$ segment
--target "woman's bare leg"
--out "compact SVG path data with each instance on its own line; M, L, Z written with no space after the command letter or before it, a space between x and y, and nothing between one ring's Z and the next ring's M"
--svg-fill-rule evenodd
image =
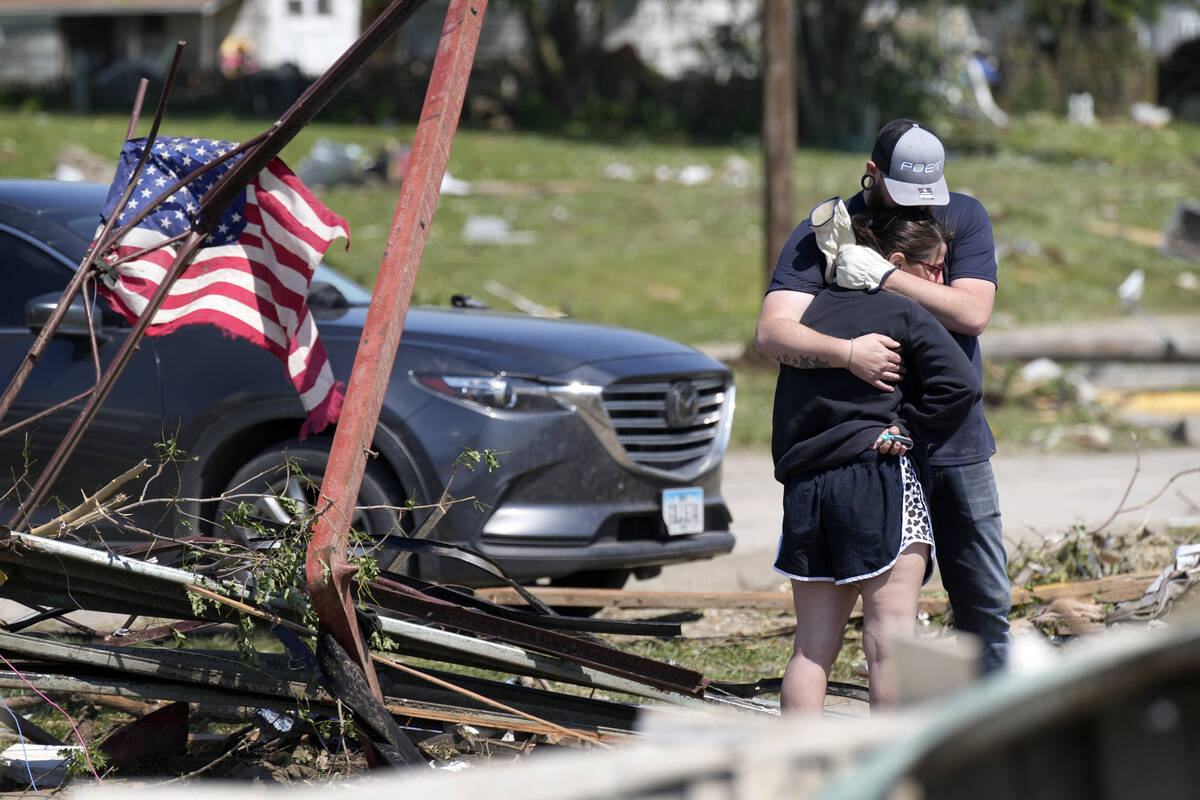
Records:
M822 713L824 706L824 698L830 669L842 646L845 627L859 593L858 588L852 585L837 585L831 582L809 582L792 580L792 587L797 623L793 653L784 673L781 691L781 707L786 712Z
M883 707L895 704L897 697L897 682L890 639L900 636L909 637L913 635L918 608L920 587L929 558L929 545L915 543L904 550L893 567L882 575L860 582L864 610L863 646L867 660L870 678L869 696L872 708Z

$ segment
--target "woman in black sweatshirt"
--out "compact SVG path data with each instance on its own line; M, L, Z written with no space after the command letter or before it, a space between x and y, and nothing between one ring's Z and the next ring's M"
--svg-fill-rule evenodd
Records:
M845 369L800 369L782 364L776 388L772 446L776 478L785 485L783 530L775 569L791 579L797 619L794 651L784 676L781 700L784 711L821 711L830 668L840 650L847 621L858 597L862 596L864 615L863 643L870 673L871 706L889 705L897 694L887 641L896 635L912 635L921 584L930 574L932 541L925 498L918 476L923 453L956 430L982 392L972 366L946 329L918 303L888 292L843 289L831 283L815 296L801 321L823 334L844 338L882 332L899 342L906 374L893 392L874 388ZM856 248L869 248L897 268L937 282L946 253L946 236L931 217L900 209L852 218Z

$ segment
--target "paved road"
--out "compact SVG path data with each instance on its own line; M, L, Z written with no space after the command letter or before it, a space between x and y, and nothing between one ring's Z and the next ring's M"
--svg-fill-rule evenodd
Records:
M992 459L1000 493L1006 540L1014 542L1068 532L1073 525L1100 526L1118 507L1127 487L1131 487L1125 508L1143 505L1175 475L1185 470L1200 470L1200 448L1171 448L1142 452L1139 466L1134 453L1096 453L1062 454L1026 453L998 456ZM739 450L728 453L725 463L724 494L734 519L732 527L739 541L731 554L714 560L666 568L660 577L635 584L638 588L689 591L730 591L784 588L786 581L772 570L781 520L781 486L773 479L769 454L764 450ZM1145 509L1119 515L1110 528L1115 531L1130 529L1144 521L1153 529L1188 521L1200 526L1200 472L1178 478L1162 496Z

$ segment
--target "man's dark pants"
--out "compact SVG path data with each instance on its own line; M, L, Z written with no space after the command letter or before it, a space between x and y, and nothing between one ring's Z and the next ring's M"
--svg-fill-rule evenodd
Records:
M990 461L967 465L931 467L932 485L930 495L930 509L941 581L947 592L957 628L978 635L983 641L982 670L988 672L1002 668L1007 664L1009 644L1008 616L1011 600L997 489Z

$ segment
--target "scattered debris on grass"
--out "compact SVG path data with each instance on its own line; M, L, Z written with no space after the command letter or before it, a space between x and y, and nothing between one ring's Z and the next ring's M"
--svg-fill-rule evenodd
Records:
M422 764L458 771L480 761L513 760L544 748L605 748L641 738L634 721L647 704L730 708L757 715L776 715L779 678L790 654L794 614L788 592L686 593L511 587L470 592L366 568L358 600L378 624L370 638L386 723L367 725L371 712L330 678L297 574L286 580L278 571L291 547L303 552L304 538L290 534L263 557L195 536L120 555L62 541L10 532L0 538L1 596L29 605L31 614L0 629L0 686L11 731L6 743L81 748L63 768L65 780L191 781L214 778L312 783L366 773L373 761L362 739L378 744L379 728L393 726ZM1016 618L1051 643L1093 634L1115 624L1146 624L1190 603L1189 589L1200 576L1200 530L1176 529L1109 534L1104 526L1092 531L1078 529L1011 553ZM859 618L847 627L844 649L831 677L859 714L866 694ZM922 597L921 638L952 638L944 596L929 592ZM79 609L120 614L119 631L95 630L71 617ZM602 607L591 620L546 613L546 606L575 603ZM5 771L6 788L37 782L33 765ZM28 632L46 619L74 625L70 636ZM135 630L140 616L166 619L166 624ZM413 547L446 547L423 539Z

